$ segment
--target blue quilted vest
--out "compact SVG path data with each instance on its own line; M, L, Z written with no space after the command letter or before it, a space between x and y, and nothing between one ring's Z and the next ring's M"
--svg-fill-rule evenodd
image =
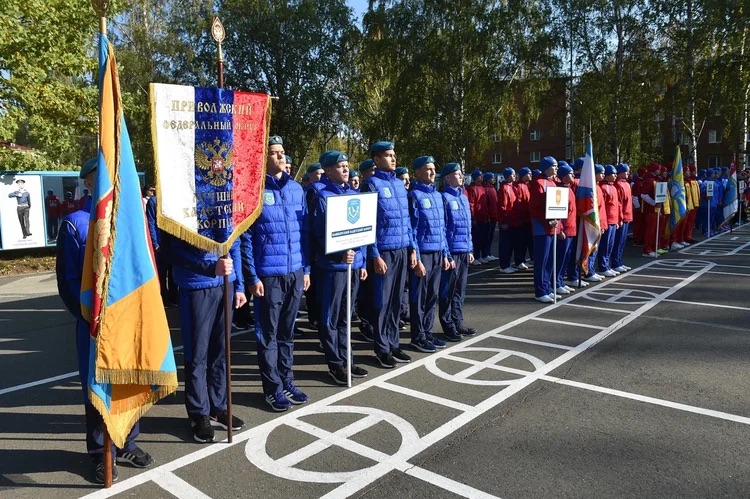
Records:
M462 188L455 189L446 185L442 194L444 202L446 225L446 233L447 243L451 254L466 253L473 252L473 247L471 233L471 217L468 199Z
M409 196L411 202L410 209L413 235L419 252L436 252L444 249L445 233L445 216L442 195L436 190L434 185L426 184L415 180L411 185Z
M376 239L376 244L372 246L373 252L371 257L378 257L380 251L396 250L413 246L408 205L408 196L402 181L395 176L395 172L387 172L376 169L374 175L365 181L362 188L362 192L378 192L378 205Z

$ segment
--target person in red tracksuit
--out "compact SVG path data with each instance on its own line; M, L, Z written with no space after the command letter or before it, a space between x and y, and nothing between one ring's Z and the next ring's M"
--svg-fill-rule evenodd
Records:
M514 183L516 177L514 169L509 167L503 170L504 179L498 192L498 200L496 214L499 225L499 246L498 251L500 268L503 272L509 274L519 270L511 265L511 255L514 249L519 253L521 237L520 231L521 225L521 205L518 199Z
M496 178L493 173L488 172L483 174L483 184L485 191L485 196L487 204L487 213L488 217L485 238L485 244L482 250L481 257L487 262L498 260L497 256L492 255L491 249L494 238L495 228L498 221L497 217L498 199L497 189L495 185Z
M468 198L471 213L472 229L472 239L475 247L480 251L484 246L486 237L485 233L487 225L488 216L487 211L487 200L485 194L485 190L482 184L482 172L478 169L471 172L472 184L466 188L466 193ZM487 262L479 257L471 265L480 265Z
M605 196L600 183L604 180L604 166L596 163L595 168L595 179L597 183L597 198L600 229L601 234L607 226L606 220L607 222L606 210L604 200ZM601 239L600 242L596 249L591 253L588 259L588 265L589 273L582 279L588 282L601 282L605 277L596 272L598 258L598 254L601 244Z
M604 229L600 241L597 261L599 270L604 277L613 277L619 275L618 271L613 270L611 263L611 258L614 248L615 238L617 230L621 227L622 221L622 207L619 198L619 194L615 184L617 177L617 172L614 165L605 165L604 178L599 184L602 194L605 211L606 221L601 221L601 226Z
M661 170L661 165L653 162L650 166L641 186L640 193L642 204L642 210L644 217L644 249L642 257L657 258L656 248L656 235L658 214L655 210L655 196L656 182L658 181Z
M531 182L532 172L528 167L521 167L518 173L518 179L514 186L516 197L520 206L520 226L518 232L518 239L517 246L514 246L514 263L511 265L518 270L527 270L526 257L527 252L531 256L533 262L533 237L530 210L530 202L529 183Z
M556 265L557 284L556 292L561 295L571 294L576 289L565 284L564 278L569 265L570 259L575 259L575 253L576 249L573 243L576 241L577 229L577 214L575 192L573 188L575 180L573 174L573 170L569 165L565 165L558 168L559 187L568 187L569 191L568 196L568 211L567 218L561 221L562 223L558 231L556 244L557 258Z
M629 165L622 163L616 166L617 172L617 181L615 182L621 207L622 221L620 226L617 230L615 237L614 247L611 259L611 267L618 272L622 272L632 269L623 263L622 259L627 238L629 226L633 220L633 200L631 186L628 179L629 173Z
M534 239L534 282L535 300L544 303L553 303L557 297L552 287L552 274L555 270L553 266L553 251L555 251L554 238L559 224L559 220L546 220L546 191L548 187L555 187L553 180L557 173L557 162L554 157L546 156L540 162L540 168L544 168L537 179L532 181L529 187L530 197L530 209Z
M62 202L62 216L66 216L78 210L78 206L76 202L73 198L73 192L65 192L65 198Z
M47 239L50 241L55 241L58 235L59 219L62 213L62 205L60 199L55 195L53 190L47 190L47 195L45 198L45 207L47 227Z

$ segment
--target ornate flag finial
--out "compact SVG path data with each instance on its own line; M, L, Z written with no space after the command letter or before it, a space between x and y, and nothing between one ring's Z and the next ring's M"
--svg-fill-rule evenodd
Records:
M91 3L98 17L107 17L107 13L109 8L110 0L91 0Z

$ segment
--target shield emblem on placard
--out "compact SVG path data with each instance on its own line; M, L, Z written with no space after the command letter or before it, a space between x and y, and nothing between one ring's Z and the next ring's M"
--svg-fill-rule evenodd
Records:
M347 218L348 222L354 224L359 220L360 216L360 199L352 199L347 202Z
M556 205L560 205L561 203L561 196L562 192L561 190L557 190L556 192L555 203Z

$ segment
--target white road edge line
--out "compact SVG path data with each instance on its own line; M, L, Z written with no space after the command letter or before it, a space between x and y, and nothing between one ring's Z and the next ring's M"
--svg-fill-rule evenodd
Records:
M712 304L697 302L679 300L669 299L664 299L665 302L682 304L715 308L722 308L738 310L750 311L750 308L746 307L733 306L729 305L716 304Z
M458 410L464 412L471 409L473 406L427 393L404 387L387 382L383 382L377 387L397 393L410 396L419 399Z
M153 479L154 483L164 490L173 495L179 499L212 499L189 483L172 473L164 473Z
M500 339L519 342L542 346L553 348L557 349L570 350L574 348L574 346L565 345L546 342L529 339L499 334L495 334L494 337Z
M402 471L406 474L454 493L460 496L472 499L500 499L497 497L464 484L416 466L412 466L407 464Z
M570 322L568 321L564 321L555 319L551 319L539 317L536 317L531 319L532 320L551 323L585 328L598 330L601 331L606 327L587 324Z
M750 418L720 411L698 407L657 398L636 394L575 381L551 376L542 376L542 380L554 383L606 394L670 408L702 415L726 420L747 425L750 425Z

